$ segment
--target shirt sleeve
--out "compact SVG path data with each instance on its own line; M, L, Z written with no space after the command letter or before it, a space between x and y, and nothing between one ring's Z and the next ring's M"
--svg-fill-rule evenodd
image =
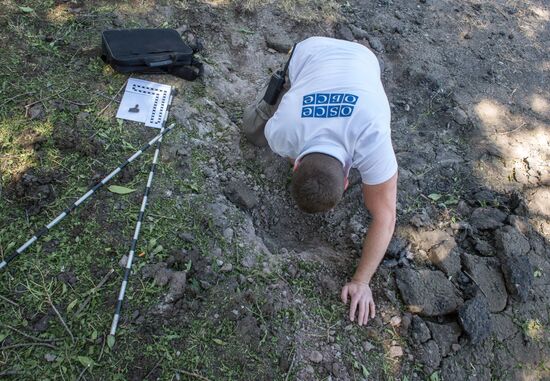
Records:
M377 185L383 183L388 180L397 172L398 166L395 154L393 149L390 135L389 134L376 146L371 149L364 155L359 155L359 159L356 166L360 173L363 183L369 185Z

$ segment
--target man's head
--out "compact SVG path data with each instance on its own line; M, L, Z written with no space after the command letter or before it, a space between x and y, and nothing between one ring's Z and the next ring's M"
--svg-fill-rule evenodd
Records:
M333 157L325 154L317 153L312 153L303 157L295 168L292 181L292 193L295 200L301 210L310 213L314 213L327 211L335 207L342 197L347 179L341 162Z

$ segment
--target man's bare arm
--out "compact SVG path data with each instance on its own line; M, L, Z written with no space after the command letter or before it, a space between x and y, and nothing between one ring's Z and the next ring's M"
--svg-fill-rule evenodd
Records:
M353 279L359 282L364 282L369 283L379 264L384 256L394 231L396 214L397 173L392 178L384 183L377 185L363 185L363 196L365 204L372 217L372 222L369 227L363 246L361 259Z
M354 320L357 310L359 325L366 324L369 318L375 317L375 305L369 283L385 253L394 231L396 214L397 182L397 172L390 180L378 185L363 185L363 196L365 204L372 216L372 222L369 227L363 246L361 258L352 280L343 287L341 296L344 303L347 303L348 294L351 298L350 313L350 320Z

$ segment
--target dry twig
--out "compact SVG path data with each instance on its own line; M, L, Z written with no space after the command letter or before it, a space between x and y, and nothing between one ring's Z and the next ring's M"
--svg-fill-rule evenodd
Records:
M45 101L49 100L58 96L62 93L69 89L69 86L59 91L53 95L50 96L30 103L24 106L25 107L26 117L28 114L28 112L31 107L36 104L45 102Z
M8 371L4 371L0 372L0 377L11 376L17 375L21 373L21 372L13 370L6 370Z
M19 307L19 305L15 302L1 295L0 294L0 299L10 304L11 304L16 307Z
M153 372L160 364L164 358L164 354L163 357L162 355L154 366L148 373L144 378L144 379L148 379L148 378Z
M0 326L3 326L16 332L25 337L38 342L54 342L59 340L57 339L43 339L33 336L7 324L1 323L0 322Z
M210 381L209 379L203 376L196 373L191 372L179 369L174 369L175 372L181 373L190 377L193 377L203 381Z
M83 376L86 371L87 369L88 371L88 366L85 366L80 373L77 379L76 380L76 381L80 381L80 380Z
M106 338L104 335L103 338L101 350L98 358L98 362L100 362L104 353L104 350L106 342Z
M49 343L43 342L34 342L32 343L21 343L8 345L0 347L0 350L4 350L9 349L22 347L37 346L43 346L48 347L54 350L58 348Z
M103 113L109 107L113 101L115 101L117 97L124 88L126 85L127 81L125 81L121 87L117 92L115 95L109 102L97 115L94 121L98 119Z
M288 379L292 370L296 357L296 351L294 347L293 350L293 354L291 363L285 377L285 381L288 381Z
M78 316L86 307L90 302L92 297L92 295L91 294L97 291L105 284L109 277L113 274L114 270L115 269L110 269L108 273L103 277L97 285L88 291L88 296L85 300L79 307L79 308L74 316Z
M0 106L3 106L12 101L16 99L27 95L31 95L35 93L33 92L26 92L28 93L24 93L16 95L10 98L9 98L3 102Z
M74 336L61 315L53 303L51 299L48 294L48 301L50 305L54 311L64 328L67 331L71 338L73 344L75 343L75 339Z

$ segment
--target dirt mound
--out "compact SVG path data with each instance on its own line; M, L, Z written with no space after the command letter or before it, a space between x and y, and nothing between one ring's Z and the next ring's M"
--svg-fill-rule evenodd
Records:
M14 178L7 188L7 196L21 204L27 210L29 214L36 214L40 212L43 207L53 202L57 196L54 185L62 179L63 175L62 173L52 170L36 169L32 168Z

